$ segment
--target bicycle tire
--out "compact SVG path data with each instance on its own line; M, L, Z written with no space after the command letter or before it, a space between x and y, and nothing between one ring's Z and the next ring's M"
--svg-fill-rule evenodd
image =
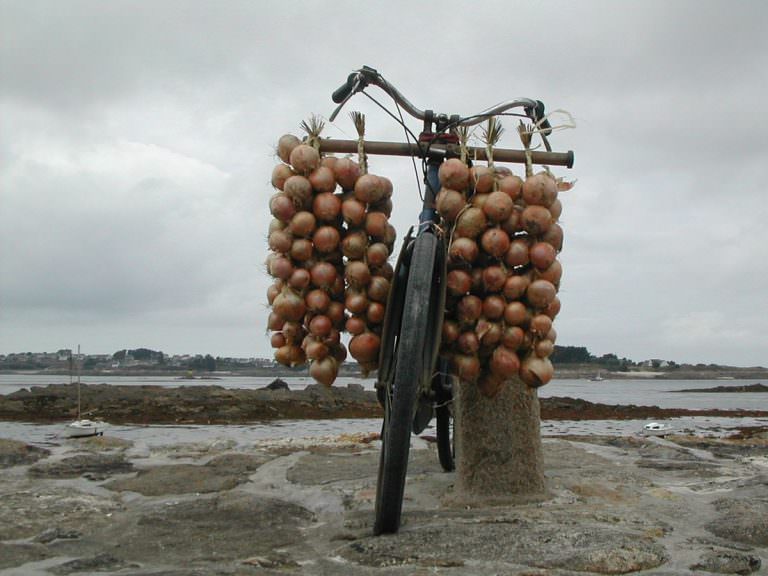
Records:
M449 405L442 405L435 408L437 445L439 461L442 467L445 472L450 472L455 469L454 450L454 437L452 433L452 426L453 420Z
M431 319L431 311L436 306L433 280L439 241L433 233L424 233L416 238L411 259L395 357L395 363L391 390L386 396L384 430L380 460L375 509L374 535L398 532L400 524L410 445L412 426L421 381L424 377L425 366L432 351L424 350L429 338L425 338Z

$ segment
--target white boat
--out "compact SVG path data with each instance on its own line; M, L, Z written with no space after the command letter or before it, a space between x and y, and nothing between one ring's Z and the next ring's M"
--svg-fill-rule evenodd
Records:
M85 437L102 435L106 426L104 422L94 421L87 419L82 419L78 418L78 419L66 425L65 432L66 436L73 438Z
M78 344L77 362L78 360L77 379L77 419L65 426L64 435L71 438L78 438L102 435L106 426L104 422L83 419L81 415L81 396L80 367L79 363L80 359L80 347ZM73 359L70 354L70 385L72 378Z
M644 436L652 436L663 437L671 433L672 433L672 428L668 425L663 423L655 422L650 422L643 427L641 434Z
M597 374L589 379L591 381L603 381L604 379L601 375L599 371L598 370Z

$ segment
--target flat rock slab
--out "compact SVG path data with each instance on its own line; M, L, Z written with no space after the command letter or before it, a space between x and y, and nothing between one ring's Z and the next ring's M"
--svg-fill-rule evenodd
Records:
M49 450L30 445L20 441L0 438L0 468L6 468L20 465L31 464L41 459L46 457L50 454Z
M87 453L63 458L59 460L41 462L29 468L28 474L32 477L41 478L73 478L84 476L94 480L103 480L115 474L127 473L133 471L133 464L125 459L122 454L98 453Z
M140 470L135 477L115 479L104 484L104 487L114 491L132 491L147 496L156 496L193 493L206 493L230 490L247 481L250 474L272 457L263 454L259 455L233 454L216 457L204 465L190 464L160 465Z

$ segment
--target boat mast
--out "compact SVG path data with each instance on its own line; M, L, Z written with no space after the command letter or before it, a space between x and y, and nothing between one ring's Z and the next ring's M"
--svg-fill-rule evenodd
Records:
M81 420L81 401L80 378L80 346L78 343L77 356L77 420Z

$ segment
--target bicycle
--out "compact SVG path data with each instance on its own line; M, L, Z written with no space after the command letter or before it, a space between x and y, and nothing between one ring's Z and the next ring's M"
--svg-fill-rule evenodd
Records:
M416 233L411 229L404 240L395 268L383 325L376 391L384 410L375 509L374 534L396 533L400 526L411 435L421 433L435 416L439 461L446 472L454 469L454 452L452 442L452 379L445 359L438 357L444 307L446 299L447 243L435 205L435 199L440 187L438 172L441 163L447 158L460 156L456 130L461 126L473 126L493 116L512 115L525 117L536 124L547 151L494 150L493 157L496 161L543 164L573 167L573 152L553 153L546 138L552 129L544 113L542 101L522 98L503 103L470 117L451 116L417 108L374 69L365 66L349 75L346 82L332 94L332 99L338 106L330 117L331 122L350 98L370 85L378 86L393 99L397 107L423 123L423 129L414 142L399 143L365 141L365 153L419 157L423 162L425 189ZM356 153L357 141L324 139L320 141L320 152ZM470 147L469 152L475 159L485 159L485 148ZM507 111L522 107L523 114ZM408 131L400 115L399 123Z

